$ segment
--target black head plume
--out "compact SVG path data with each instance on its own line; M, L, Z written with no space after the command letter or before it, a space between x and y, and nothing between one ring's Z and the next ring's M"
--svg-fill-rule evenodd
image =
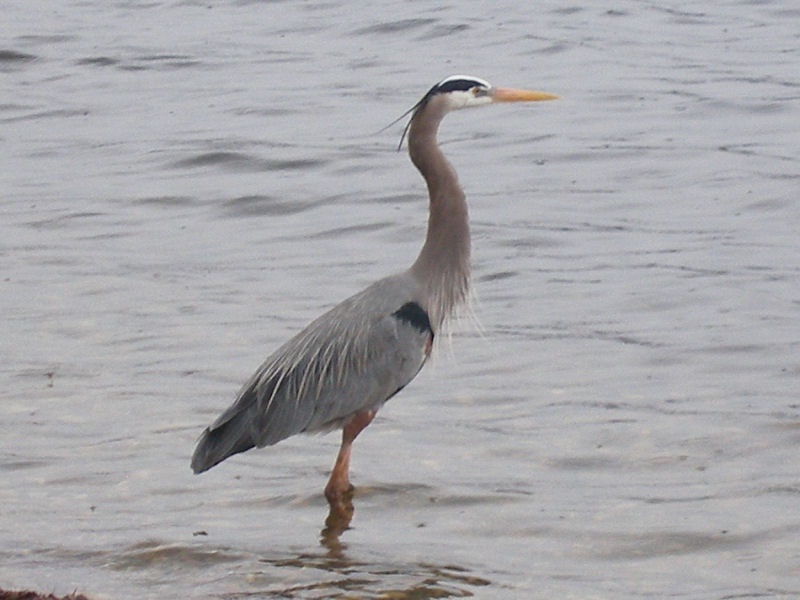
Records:
M432 97L436 95L458 91L466 92L474 88L484 88L488 90L491 86L487 81L471 76L456 75L447 78L437 83L412 107L380 131L384 131L402 120L410 114L413 115L426 106ZM398 147L398 151L402 149L403 142L410 128L411 120L405 125Z

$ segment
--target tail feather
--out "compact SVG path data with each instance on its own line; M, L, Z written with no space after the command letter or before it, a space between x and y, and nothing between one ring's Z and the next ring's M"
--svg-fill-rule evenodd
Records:
M234 418L215 428L206 428L199 439L191 460L191 468L195 474L202 473L231 456L249 450L255 446L247 426L243 423L244 419Z

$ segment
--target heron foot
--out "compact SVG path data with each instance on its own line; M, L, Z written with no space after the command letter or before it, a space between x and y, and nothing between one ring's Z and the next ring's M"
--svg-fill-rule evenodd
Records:
M343 505L346 503L352 503L352 499L355 488L347 479L342 480L334 477L334 473L325 488L325 496L328 502L331 507Z

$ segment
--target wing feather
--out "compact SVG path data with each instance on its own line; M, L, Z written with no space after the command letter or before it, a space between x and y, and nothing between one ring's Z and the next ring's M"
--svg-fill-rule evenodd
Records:
M395 316L401 306L415 301L419 291L410 276L403 274L381 280L323 314L272 354L241 389L236 401L203 433L193 456L192 467L197 473L206 470L231 455L251 448L271 445L296 433L322 431L338 427L350 416L362 409L377 409L416 375L426 359L432 333Z

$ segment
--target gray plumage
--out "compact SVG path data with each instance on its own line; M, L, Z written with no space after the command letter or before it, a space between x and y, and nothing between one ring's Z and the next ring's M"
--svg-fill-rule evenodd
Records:
M369 424L377 409L413 379L428 358L434 337L468 295L470 272L470 242L467 205L454 170L442 154L437 142L438 127L443 117L452 110L494 102L550 100L554 95L495 87L478 78L455 75L435 85L411 110L412 116L407 128L409 156L426 181L430 198L427 238L416 260L407 271L380 280L323 314L273 353L242 388L235 402L201 434L190 465L199 474L231 456L254 447L269 446L295 434L344 427L342 446L325 493L332 507L342 510L342 498L349 488L348 471L351 444L360 431Z
M237 399L202 435L192 459L192 469L197 473L207 470L231 455L256 447L268 446L298 433L322 432L339 427L347 417L361 409L376 409L414 378L424 363L433 332L425 331L394 314L407 304L418 302L421 289L407 272L382 279L323 314L273 353L242 388Z

